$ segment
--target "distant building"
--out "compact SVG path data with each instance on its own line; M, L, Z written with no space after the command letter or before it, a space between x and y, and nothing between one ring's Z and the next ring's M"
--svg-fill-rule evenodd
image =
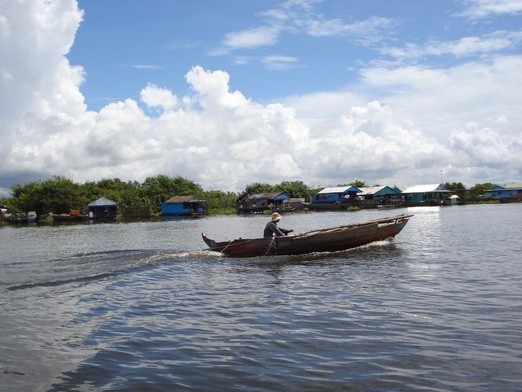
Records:
M449 191L444 189L442 184L428 184L426 185L418 185L410 187L404 190L401 194L405 203L409 204L418 205L439 205L444 204L444 200L452 193Z
M518 182L513 182L503 185L504 186L499 185L495 185L492 189L485 192L483 198L496 199L503 201L513 200L514 201L522 201L522 183Z
M88 214L90 219L112 219L116 218L118 205L115 201L102 197L88 204Z
M458 195L454 194L445 199L445 204L452 205L458 205L459 203L460 198Z
M186 196L174 196L169 199L161 204L161 214L164 216L180 216L201 215L207 213L206 201L198 199L195 196L190 195Z
M361 192L357 194L357 199L366 201L370 200L383 204L391 204L398 203L402 201L401 192L399 189L386 186L374 186L370 187L363 187L359 188Z
M357 195L361 190L354 186L343 186L341 187L328 187L323 189L317 193L312 196L310 202L313 205L342 203L348 200L355 200Z
M269 193L245 194L239 197L236 201L236 208L238 212L261 212L272 208L276 208L282 206L290 200L289 196L282 192L271 192Z

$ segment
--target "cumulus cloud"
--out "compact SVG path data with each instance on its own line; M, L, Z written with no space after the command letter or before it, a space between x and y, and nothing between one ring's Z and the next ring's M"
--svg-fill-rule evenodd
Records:
M141 89L139 102L130 98L109 104L96 112L87 110L80 89L84 70L79 66L70 64L66 58L83 15L72 1L37 2L24 0L2 3L0 27L0 112L2 120L0 154L0 186L5 191L12 184L61 174L79 182L116 177L125 180L141 180L158 174L179 175L200 183L204 188L238 191L254 181L277 183L283 181L301 180L310 185L336 185L360 178L371 184L404 185L437 182L443 169L446 179L468 183L519 179L522 163L519 152L521 115L517 103L522 101L522 93L510 87L522 84L520 73L522 58L518 56L497 56L488 62L463 64L447 70L420 67L366 68L361 74L363 84L381 92L379 100L365 96L364 88L354 91L324 92L267 103L256 102L230 87L230 75L222 70L209 70L196 65L185 74L189 92L179 96L174 91L149 83Z
M140 93L141 101L149 107L163 108L161 109L166 110L174 109L178 104L178 98L169 90L164 88L160 88L153 84L148 84Z
M518 104L522 99L522 92L518 89L513 89L512 86L522 83L522 77L518 70L522 65L522 56L498 56L479 62L474 61L444 69L438 69L421 66L414 66L390 68L367 68L361 72L366 83L379 88L386 88L386 92L382 97L395 111L400 118L416 119L416 123L424 132L435 135L442 143L455 129L462 129L468 122L481 121L483 126L499 130L499 138L509 135L519 135L522 122L522 114L518 108ZM497 121L502 115L510 125L500 129Z

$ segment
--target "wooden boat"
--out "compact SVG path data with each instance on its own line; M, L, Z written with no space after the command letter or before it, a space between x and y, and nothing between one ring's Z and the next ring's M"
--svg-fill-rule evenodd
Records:
M27 213L18 213L12 214L6 218L8 222L17 224L32 223L37 221L38 219L36 212L32 211L31 211Z
M294 255L318 252L340 251L387 239L394 238L404 227L413 215L402 214L397 216L384 218L361 223L317 230L295 235L269 238L239 239L228 241L217 242L205 234L201 234L210 251L216 251L231 257L251 257L269 255Z
M63 213L65 214L55 214L53 213L50 215L54 222L73 222L88 221L90 217L86 214L69 214Z

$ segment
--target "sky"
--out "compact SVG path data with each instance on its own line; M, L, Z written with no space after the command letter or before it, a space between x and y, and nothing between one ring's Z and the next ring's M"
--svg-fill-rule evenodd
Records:
M156 175L182 176L201 185L203 189L239 192L254 182L278 184L284 181L302 181L310 187L336 186L360 180L369 185L407 186L460 181L467 187L486 182L501 184L522 180L522 0L379 0L357 1L335 0L200 0L196 1L168 0L0 0L0 195L9 195L10 186L60 176L79 183L112 178L139 182Z

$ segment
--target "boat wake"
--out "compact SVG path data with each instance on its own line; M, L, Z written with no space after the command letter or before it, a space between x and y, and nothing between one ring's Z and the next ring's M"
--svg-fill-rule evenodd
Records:
M116 250L107 252L79 253L66 258L43 261L36 263L13 263L4 265L2 280L0 286L10 291L41 287L57 286L69 284L84 284L94 281L98 281L118 275L134 272L140 269L154 268L155 266L174 261L198 258L210 258L208 251L198 251L194 252L180 251L171 252L143 250Z

